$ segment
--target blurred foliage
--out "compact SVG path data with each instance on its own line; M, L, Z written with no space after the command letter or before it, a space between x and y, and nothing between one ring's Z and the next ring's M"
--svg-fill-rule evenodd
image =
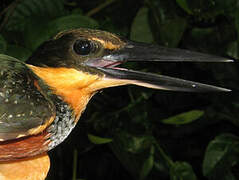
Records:
M231 168L237 164L239 159L237 158L239 155L239 139L237 136L230 134L222 134L218 136L215 139L210 142L206 150L206 153L204 158L203 167L203 174L210 177L210 176L214 177L211 179L231 179L227 177L231 177L233 176L231 170Z
M130 34L130 39L142 42L151 43L153 42L153 38L150 27L148 20L148 8L146 7L142 7L137 13L133 21ZM143 37L142 35L143 33Z
M170 117L166 119L161 120L161 122L165 123L166 124L172 124L177 125L186 124L198 119L202 116L203 116L204 112L199 110L193 110L191 111L179 114L175 116Z
M88 138L90 141L91 142L95 144L103 144L112 142L112 139L108 138L104 138L97 136L91 135L93 134L88 134Z
M197 180L233 180L239 179L238 167L239 169L239 141L238 132L239 124L238 63L159 63L152 63L148 64L144 63L139 64L133 63L125 65L129 68L138 69L160 73L206 83L212 83L233 89L232 93L220 93L200 94L158 91L137 87L121 87L105 90L94 97L74 130L64 143L50 152L52 162L48 180L55 179L61 180L72 179L83 179L87 180L96 179L124 179ZM0 52L25 61L39 45L61 31L74 28L96 28L116 33L132 40L159 44L165 46L183 48L233 58L237 61L239 53L239 0L97 0L93 1L75 0L2 0L0 4Z

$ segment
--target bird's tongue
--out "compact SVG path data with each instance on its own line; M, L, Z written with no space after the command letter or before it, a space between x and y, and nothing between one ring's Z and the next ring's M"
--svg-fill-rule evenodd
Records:
M85 62L85 65L92 67L98 68L96 67L107 68L114 68L114 67L123 63L125 62L123 61L116 61L112 60L96 59L90 59L92 60L87 60L89 61Z

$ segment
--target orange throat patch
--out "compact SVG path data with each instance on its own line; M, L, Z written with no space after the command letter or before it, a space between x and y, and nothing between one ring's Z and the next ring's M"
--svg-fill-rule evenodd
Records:
M76 121L78 121L79 117L86 107L91 97L99 90L104 88L122 85L129 84L129 80L123 80L111 78L107 78L103 75L91 74L87 72L80 71L73 68L67 68L63 67L59 68L41 67L38 67L31 65L27 66L50 87L56 95L60 96L67 103L72 107L76 116Z
M33 71L36 75L40 77L52 90L55 94L59 96L67 103L72 107L77 118L77 120L85 108L88 102L92 96L95 92L95 90L91 88L89 88L93 83L97 81L101 78L97 75L92 75L84 72L78 71L72 68L48 68L38 67L30 65L28 65Z

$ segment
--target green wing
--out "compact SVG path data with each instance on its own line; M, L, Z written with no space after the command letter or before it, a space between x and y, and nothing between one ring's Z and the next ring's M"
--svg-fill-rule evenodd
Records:
M30 135L33 129L37 128L42 125L49 121L50 118L54 116L55 112L54 106L50 100L41 92L37 88L34 84L35 83L40 81L28 67L22 62L14 58L4 55L0 55L0 141L8 140Z

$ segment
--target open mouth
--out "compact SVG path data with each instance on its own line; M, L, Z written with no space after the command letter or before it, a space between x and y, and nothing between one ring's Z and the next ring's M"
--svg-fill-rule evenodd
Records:
M195 82L167 76L145 72L136 71L124 68L118 67L121 64L132 61L145 62L159 61L166 62L188 61L193 62L233 62L233 60L217 56L210 55L196 52L192 52L187 50L175 49L167 48L140 43L131 42L130 46L127 46L119 50L114 51L109 54L104 56L99 59L92 59L85 62L85 65L98 70L104 73L107 78L115 79L126 80L132 84L153 88L158 89L171 90L175 91L198 92L223 91L232 91L228 89L210 85Z
M102 58L103 59L93 59L89 60L86 62L84 63L88 66L93 67L110 68L114 68L119 65L125 62L125 61L108 60L106 60Z

